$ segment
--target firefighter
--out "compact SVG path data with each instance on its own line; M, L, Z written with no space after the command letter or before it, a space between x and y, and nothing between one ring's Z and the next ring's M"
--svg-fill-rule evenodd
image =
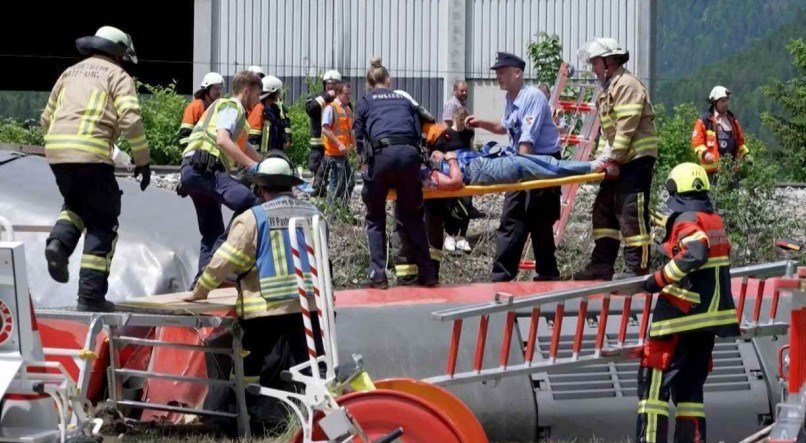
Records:
M230 172L237 164L247 169L260 160L260 156L247 142L247 130L246 113L257 104L262 87L261 81L255 73L244 71L237 74L233 80L233 97L219 99L208 108L194 128L184 153L180 173L180 182L183 192L190 196L196 210L201 239L198 269L194 284L209 261L216 247L224 238L225 229L221 209L222 203L237 214L255 205L257 200L250 189L230 176Z
M324 141L325 155L323 165L324 172L323 177L327 182L327 202L329 206L335 201L345 205L349 200L352 189L350 183L354 174L347 155L355 148L355 137L353 133L353 125L354 119L352 109L348 106L351 99L351 85L347 83L342 83L337 86L335 99L326 106L322 115L322 133Z
M289 237L286 233L289 219L293 217L310 218L320 213L312 203L296 199L291 191L293 187L304 182L294 174L290 161L282 151L270 151L265 159L247 173L248 179L258 187L261 199L259 204L235 217L226 239L215 252L188 301L203 300L231 274L238 274L236 311L243 329L244 369L246 379L267 387L283 388L279 373L308 359L307 346ZM269 421L267 428L286 421L286 410L273 401L267 404L265 398L248 395L247 399L250 416L253 421ZM226 410L234 401L230 387L212 388L205 401L205 409ZM233 359L226 357L208 366L211 378L229 379ZM310 279L310 265L303 259L302 264L306 277ZM313 328L319 328L315 312L311 317ZM321 353L321 342L317 346ZM318 343L320 335L316 333Z
M521 255L527 239L531 234L535 265L535 281L557 280L560 276L556 261L553 225L560 216L560 187L511 192L506 194L500 224L497 230L496 252L490 279L495 282L510 281L517 277ZM509 53L499 52L495 64L491 67L495 72L501 89L507 91L504 119L500 121L485 121L473 116L468 117L467 126L471 128L481 128L499 135L508 134L512 145L520 154L535 154L550 155L560 159L559 133L552 120L551 110L545 96L536 88L523 84L523 74L526 64L521 58Z
M598 159L619 164L621 174L615 179L602 182L593 207L592 221L595 246L587 267L573 275L574 280L611 280L614 276L614 264L623 238L626 271L618 274L616 279L645 275L648 271L651 241L648 210L652 173L657 153L658 139L653 121L654 113L647 90L637 77L625 69L624 65L629 59L629 52L621 47L614 38L596 38L587 43L580 51L580 56L592 65L592 69L603 88L596 98L602 129L600 144L604 146Z
M194 100L186 106L179 131L180 145L185 146L192 131L206 109L216 100L220 98L224 84L224 78L219 74L215 72L211 72L204 75L200 87L194 94Z
M703 386L712 365L712 353L715 337L736 337L740 333L731 288L729 257L730 245L722 219L714 210L708 194L710 186L705 168L693 163L683 163L672 169L666 182L669 198L666 204L672 213L667 220L663 249L671 261L644 281L644 289L651 293L660 293L654 308L648 343L644 346L638 374L638 393L639 397L637 435L638 442L666 442L668 435L668 403L671 397L676 407L676 420L674 441L691 442L706 442L706 424L703 403Z
M728 109L732 92L723 86L715 86L710 92L708 100L710 104L709 109L700 116L695 122L691 141L692 147L700 162L707 172L712 183L715 183L715 174L718 170L720 157L728 155L736 159L750 159L748 155L749 151L745 143L742 128L734 114Z
M256 65L252 65L247 68L247 71L256 74L261 80L267 76L261 67Z
M418 283L430 286L437 284L437 278L429 254L424 222L422 184L420 178L421 153L418 147L421 131L417 108L409 98L390 89L390 75L380 58L374 58L365 76L370 91L357 102L353 129L364 161L362 198L367 208L365 223L370 253L369 287L388 288L386 273L386 200L389 189L395 188L397 192L396 211L401 228L411 241L412 255L418 268Z
M262 155L271 150L285 150L290 146L292 139L290 122L288 110L281 100L283 84L279 78L269 75L262 78L262 93L260 97L260 102L250 112L248 118L249 128L249 141Z
M121 193L114 175L114 165L111 155L116 138L121 134L130 142L135 164L134 177L142 176L140 187L143 192L150 183L150 154L140 114L140 107L133 78L123 68L123 62L137 63L137 59L131 37L117 28L103 25L94 35L76 39L78 52L87 58L63 71L51 92L40 121L45 134L46 156L64 200L62 209L46 243L45 253L50 275L56 282L65 283L69 280L68 262L83 232L85 237L79 276L77 309L81 311L114 311L115 305L105 299L108 288L108 277L117 239L118 218L121 207Z
M306 112L309 116L311 128L310 130L309 151L309 170L314 174L313 185L315 195L322 196L326 190L326 179L323 175L325 171L321 168L324 156L324 143L321 132L321 119L324 108L336 98L336 88L342 80L341 74L335 70L329 70L323 74L323 92L316 96L306 101Z

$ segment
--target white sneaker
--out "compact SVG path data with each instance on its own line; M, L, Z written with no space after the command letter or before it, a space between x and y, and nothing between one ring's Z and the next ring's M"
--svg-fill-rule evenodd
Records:
M444 241L444 246L443 244L444 249L448 251L449 252L455 252L456 250L456 243L455 239L451 236L450 235L446 235Z
M471 250L471 246L470 246L468 241L464 238L459 238L457 242L456 243L456 248L464 252L470 252Z

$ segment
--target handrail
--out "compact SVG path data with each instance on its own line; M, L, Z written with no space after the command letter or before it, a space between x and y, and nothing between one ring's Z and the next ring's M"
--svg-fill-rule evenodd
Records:
M529 308L545 304L563 302L568 300L590 295L623 293L628 296L643 291L643 282L649 277L645 276L593 285L584 287L514 298L500 299L497 295L494 301L437 311L432 313L432 320L447 321L461 319L522 308ZM731 269L731 277L743 277L748 276L759 277L776 276L784 274L788 269L789 261L780 261Z
M13 225L4 217L0 216L0 228L6 232L7 237L6 241L14 241L14 232ZM2 235L0 235L0 240L2 240Z

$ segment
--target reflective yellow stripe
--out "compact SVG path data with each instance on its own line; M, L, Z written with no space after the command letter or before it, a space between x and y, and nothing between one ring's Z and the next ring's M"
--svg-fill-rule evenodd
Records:
M700 294L692 291L689 291L674 285L666 285L662 290L662 292L692 303L698 304L701 300Z
M324 143L322 138L310 138L309 143L310 145L315 146L320 146Z
M84 110L79 124L78 135L83 135L87 136L91 134L95 124L102 114L104 108L107 95L104 91L94 90L92 92L87 106Z
M674 281L678 281L685 277L686 273L681 270L674 260L671 260L663 269L665 274L670 280Z
M693 234L687 236L680 240L680 243L683 244L694 241L702 240L702 239L706 240L706 244L708 244L708 238L705 234L705 233L701 231L698 231Z
M143 150L148 149L148 146L145 134L129 139L132 151L136 152Z
M638 103L636 104L631 104L617 105L613 107L613 111L617 117L624 115L630 115L624 113L631 113L635 111L639 111L643 110L644 104L642 103Z
M627 237L624 240L626 246L640 246L647 245L651 244L651 236L647 234L642 234L644 235L639 235Z
M709 312L666 320L652 322L650 336L656 336L665 335L710 327L737 324L735 308L728 310Z
M619 230L616 229L602 228L599 229L593 229L592 233L595 240L603 238L613 238L620 241Z
M657 369L652 370L650 389L648 399L654 405L658 404L653 402L660 402L659 398L660 396L660 390L663 374L661 370ZM647 412L647 425L645 438L647 442L656 442L657 438L657 420L658 414L654 412ZM668 406L666 406L666 414L668 417Z
M294 269L288 269L286 259L285 250L282 232L278 230L272 230L270 233L273 259L274 263L275 274L293 275ZM306 251L299 251L300 254L306 254Z
M400 264L395 266L395 272L398 277L407 276L418 275L418 268L416 264Z
M706 151L707 153L707 147L704 145L699 145L695 147L694 148L694 152L701 158Z
M629 136L621 135L616 135L614 139L613 148L615 150L621 150L629 148L631 138Z
M83 254L81 260L81 268L91 269L103 272L108 272L108 262L106 258L88 254Z
M45 138L46 149L73 149L88 152L106 157L110 157L110 153L109 142L93 137L85 135L77 135L47 134Z
M730 266L730 261L728 256L721 256L709 258L707 262L702 266L698 269L705 269L724 266Z
M78 230L83 232L85 228L84 222L75 212L68 210L64 210L59 213L57 220L65 220L69 222L75 226Z
M642 246L642 256L640 265L642 269L647 269L649 265L649 246L651 243L651 235L648 234L649 228L645 223L644 202L644 194L639 192L637 201L638 211L638 216L639 232L646 236L640 240L644 243L636 246Z
M429 250L430 258L437 261L441 261L443 258L443 254L441 250L434 248L429 248Z
M254 260L241 251L235 248L226 242L223 242L215 253L217 255L232 263L242 269L248 269L252 265Z
M190 123L182 123L180 126L181 129L193 129L195 125Z
M746 145L742 144L738 149L738 155L740 159L749 153L749 150Z
M669 415L669 410L668 403L660 400L646 399L648 400L641 400L638 404L638 413L652 413L667 416Z
M203 287L208 290L212 290L216 288L219 284L213 276L209 272L205 270L198 280L197 283Z
M250 136L259 135L261 135L261 130L256 129L252 129L250 126L248 133Z
M656 148L658 143L660 139L658 137L650 136L652 137L647 137L636 140L633 141L631 145L636 151L640 151L652 149Z
M315 99L315 100L323 109L326 105L326 102L321 96L317 96Z
M706 130L706 135L709 136L714 136L717 134L714 131L710 130Z
M684 416L687 417L698 417L705 418L704 406L703 403L687 402L681 402L676 405L676 417Z
M139 99L135 96L130 95L128 96L122 96L115 99L114 104L116 109L119 114L128 109L135 110L140 110Z
M296 299L278 300L274 300L268 301L259 297L245 297L239 299L236 305L240 316L246 313L252 313L265 311L281 305L285 305L289 303L294 303ZM314 309L313 305L311 308Z

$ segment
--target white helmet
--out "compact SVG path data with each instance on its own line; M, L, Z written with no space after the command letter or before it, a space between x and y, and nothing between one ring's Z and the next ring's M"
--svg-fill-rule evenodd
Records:
M713 103L717 101L722 98L728 97L733 93L725 87L719 85L714 87L710 92L709 97L709 101Z
M258 75L261 79L265 77L265 73L261 67L256 65L253 65L249 67L248 66L247 71L252 72Z
M219 84L223 86L225 81L223 77L218 73L214 72L210 72L205 74L200 85L200 89L205 89L213 85Z
M260 97L262 99L279 90L283 87L283 82L277 77L272 75L268 75L262 79L262 93Z
M323 81L327 82L328 81L341 81L342 77L340 73L336 70L329 70L324 73L323 77Z
M616 39L610 38L599 38L597 37L586 43L583 47L579 49L577 54L580 59L584 60L589 64L594 57L604 57L616 55L627 55L629 54L627 50L623 49Z
M76 44L77 48L82 55L89 55L95 51L100 51L109 55L121 57L124 61L131 62L135 64L138 62L131 36L117 28L110 26L103 26L96 31L94 36L83 37L76 40Z

